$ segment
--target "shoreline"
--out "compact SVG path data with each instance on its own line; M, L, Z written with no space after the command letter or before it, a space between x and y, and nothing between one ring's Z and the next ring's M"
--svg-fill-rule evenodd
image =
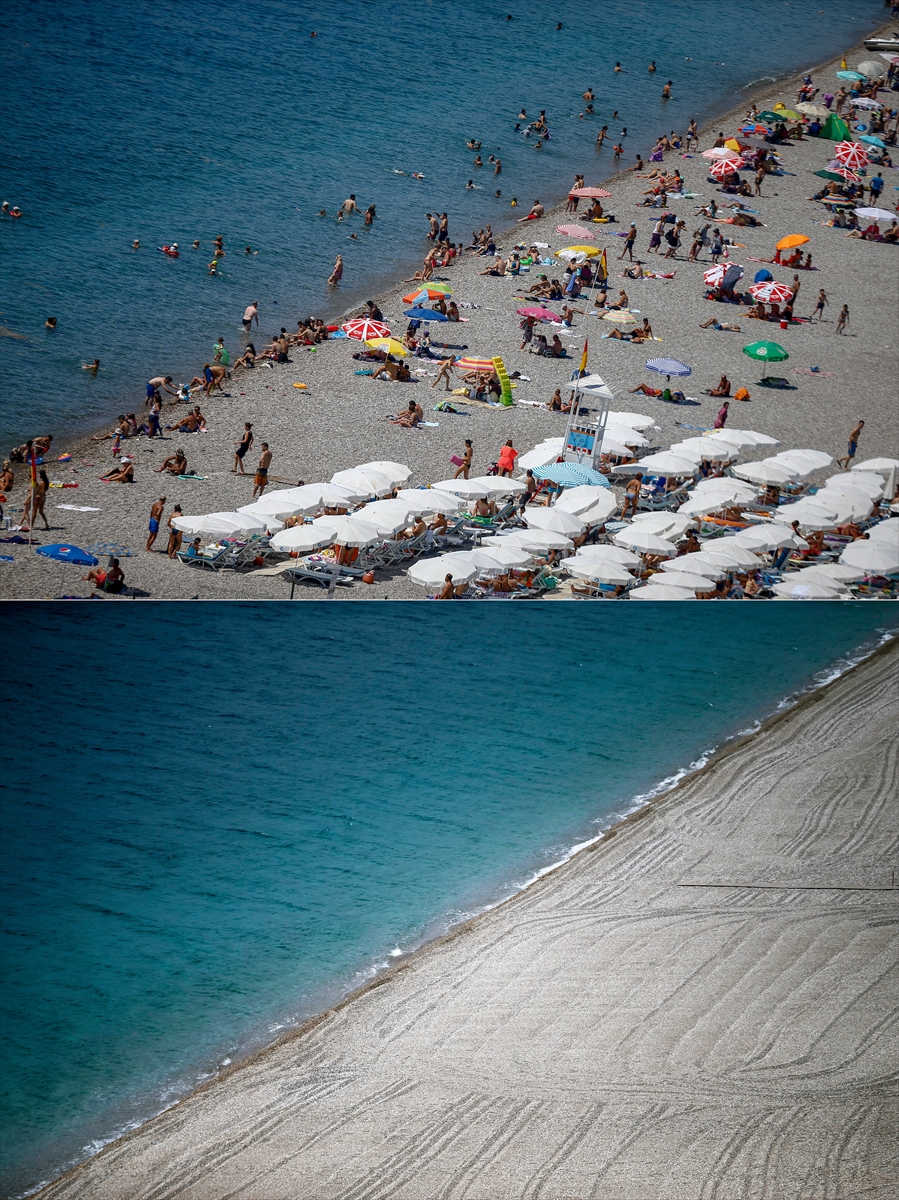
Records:
M801 81L803 75L823 70L837 60L833 57L782 74L758 84L758 90L786 90ZM92 445L90 439L92 435L104 431L116 416L110 407L109 417L102 422L71 435L54 436L54 440L74 439L72 454L80 454ZM699 125L698 132L700 140L720 122L725 123L745 109L751 98L747 96L745 101L733 105ZM335 304L332 309L325 308L320 315L326 324L340 324L343 318L347 318L361 306L358 302L345 306ZM375 301L381 308L394 296L402 281L393 279L372 295ZM553 219L563 216L567 195L565 190L547 205L544 219ZM592 186L607 187L611 184L626 181L628 168L622 168L597 180ZM516 228L516 219L511 219L507 225L496 225L497 241L510 235ZM899 22L890 19L868 35L868 39L883 36ZM862 41L844 52L848 58L867 53ZM548 181L545 194L552 197L554 185ZM749 83L739 90L747 92L757 84ZM142 383L135 381L133 390L138 393ZM123 400L115 403L127 405L136 402ZM643 149L648 161L649 147ZM571 218L576 221L578 213Z
M722 742L701 753L697 760L627 802L633 806L597 835L572 846L565 856L544 868L507 895L456 922L440 934L429 936L383 969L371 968L372 976L345 994L339 1001L280 1033L277 1037L217 1073L136 1126L111 1139L89 1157L65 1169L60 1175L18 1194L17 1200L32 1196L53 1195L50 1191L79 1175L92 1164L143 1135L152 1124L187 1103L260 1064L286 1046L303 1039L329 1019L343 1012L368 994L403 975L416 964L474 930L506 908L531 896L541 886L551 886L555 877L568 866L576 870L579 861L603 848L614 838L655 813L660 805L675 800L678 794L719 769L724 762L799 713L825 700L830 692L849 677L893 655L899 663L899 634L882 631L877 644L867 650L864 643L852 654L817 672L828 676L780 699L772 712L759 719L754 728L732 734Z

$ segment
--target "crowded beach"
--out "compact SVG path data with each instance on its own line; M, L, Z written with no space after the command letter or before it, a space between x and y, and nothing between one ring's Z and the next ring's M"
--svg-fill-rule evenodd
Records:
M160 366L132 407L92 438L62 447L46 432L13 449L3 466L2 596L123 598L770 599L894 598L899 580L899 425L896 412L897 64L861 49L755 99L705 128L666 132L615 176L602 180L603 157L570 182L567 200L551 211L538 198L514 211L510 228L476 230L461 240L447 213L428 214L422 225L422 263L401 285L334 320L303 318L288 330L250 298L190 380L176 381ZM350 197L347 222L371 214ZM337 262L328 285L339 296L343 264Z

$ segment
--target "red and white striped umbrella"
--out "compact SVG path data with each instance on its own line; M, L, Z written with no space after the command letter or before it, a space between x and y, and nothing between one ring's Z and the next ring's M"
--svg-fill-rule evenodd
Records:
M842 177L845 180L849 182L860 182L860 176L847 168L838 168L835 173Z
M758 301L769 303L773 302L780 303L785 303L793 299L793 291L787 286L774 280L753 285L749 289L750 294Z
M844 141L837 144L835 151L835 156L844 167L856 170L867 165L869 160L865 146L860 143Z
M557 227L557 232L571 238L592 240L595 240L595 234L581 226L576 224L570 224L566 225L561 225Z
M746 166L745 160L741 158L734 158L732 159L715 161L708 170L712 177L719 180L722 179L727 175Z
M351 320L341 327L349 338L362 341L390 336L391 332L387 325L381 322L362 317Z
M727 264L719 264L704 272L703 277L705 283L712 287L717 287L723 282L725 274L727 270Z

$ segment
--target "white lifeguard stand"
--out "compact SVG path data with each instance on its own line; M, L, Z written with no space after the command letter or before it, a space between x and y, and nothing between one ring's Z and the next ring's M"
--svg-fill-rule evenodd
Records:
M585 375L579 378L576 371L570 381L571 393L571 407L562 455L563 461L571 462L599 471L602 447L610 405L615 397L603 379L597 374ZM580 416L581 402L587 399L591 401L589 415Z

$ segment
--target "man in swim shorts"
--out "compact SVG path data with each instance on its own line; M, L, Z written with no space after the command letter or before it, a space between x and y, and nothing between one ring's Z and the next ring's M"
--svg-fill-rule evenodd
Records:
M259 324L258 315L258 301L253 301L246 309L242 321L244 329L249 332L251 328L254 318L258 329Z
M865 424L864 420L859 420L857 424L850 433L848 444L848 451L847 455L835 460L837 465L844 464L843 470L848 470L849 466L857 451L858 440Z
M149 525L149 534L145 549L150 552L159 532L160 522L166 501L166 496L160 496L158 500L152 505L150 514Z
M262 442L262 449L254 480L253 499L262 496L268 481L268 471L273 457L272 453L269 449L268 443Z

